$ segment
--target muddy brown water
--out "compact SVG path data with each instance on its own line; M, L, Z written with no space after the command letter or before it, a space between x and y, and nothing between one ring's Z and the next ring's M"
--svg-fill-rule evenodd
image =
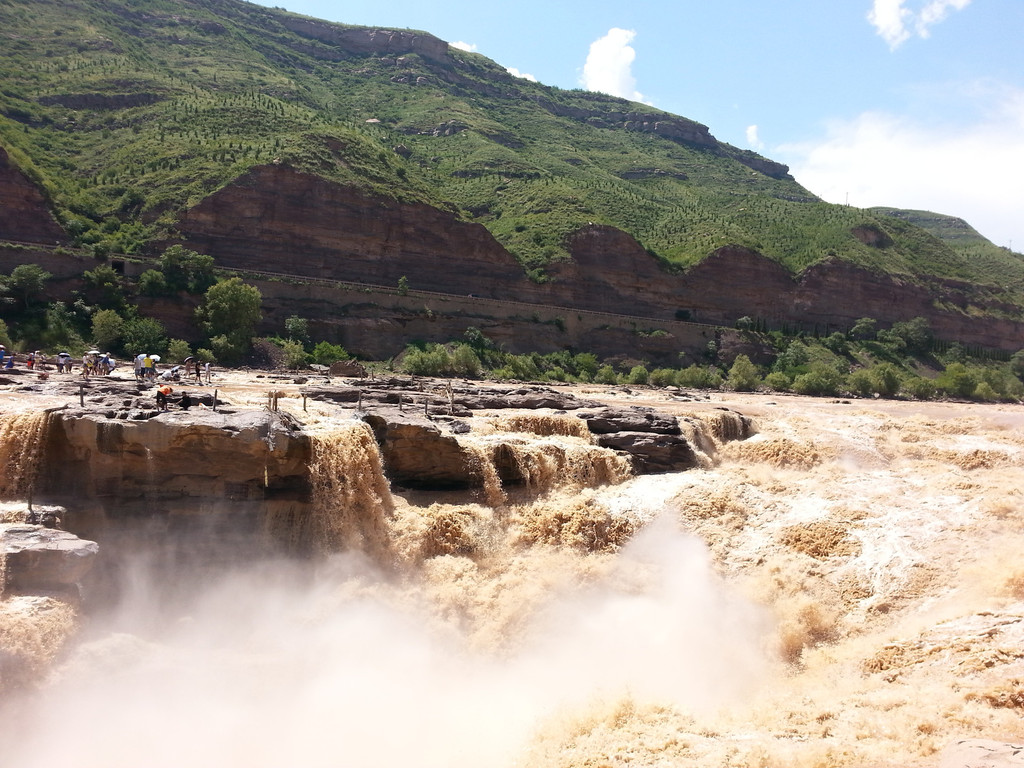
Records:
M354 501L335 515L327 504L313 521L326 545L350 548L307 562L259 562L193 586L192 599L159 616L143 556L122 605L104 617L87 617L54 598L6 595L0 606L0 742L11 766L138 766L395 766L929 766L959 738L1021 740L1024 729L1024 411L1020 406L820 399L715 393L695 402L648 390L580 388L581 394L617 405L647 405L703 421L715 452L703 470L630 478L613 465L558 416L474 416L474 439L485 457L491 441L512 440L535 484L528 494L499 488L475 495L391 493L373 470L352 483L340 480L375 462L368 434L336 419L328 405L307 403L277 384L287 407L319 434L319 482L331 496L350 494ZM756 418L759 434L738 443L713 440L721 405ZM249 377L223 377L222 392L236 403L262 406L271 383Z

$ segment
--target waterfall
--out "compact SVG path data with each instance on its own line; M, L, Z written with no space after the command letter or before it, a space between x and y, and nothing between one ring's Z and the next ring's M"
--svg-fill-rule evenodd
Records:
M31 496L42 463L45 458L45 443L51 415L48 411L35 411L0 417L0 499L26 498Z
M388 482L383 473L381 454L371 429L365 422L357 421L348 426L312 436L312 451L310 474L313 496L308 532L312 547L323 551L360 550L383 563L388 561L390 548L387 520L393 511L394 505Z

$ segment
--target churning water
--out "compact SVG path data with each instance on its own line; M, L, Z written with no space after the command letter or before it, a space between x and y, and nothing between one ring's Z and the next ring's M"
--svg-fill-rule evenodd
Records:
M74 617L65 605L46 599L0 601L0 640L12 658L35 659L39 687L18 697L10 684L0 709L2 764L14 766L604 766L707 765L790 766L931 765L942 746L961 736L1019 739L1024 685L1024 569L1016 555L1024 541L1024 512L1019 481L1024 453L1020 422L949 412L913 413L799 401L769 407L756 400L761 434L744 442L723 444L733 426L722 413L697 414L689 423L707 458L705 470L629 479L598 449L561 425L508 421L475 440L480 461L495 471L486 497L465 501L391 495L371 433L359 423L318 434L314 480L320 492L307 534L333 553L311 562L261 562L195 581L190 573L175 574L192 596L169 607L141 559L124 573L133 581L130 600L107 615L85 621L75 643L53 658ZM519 496L501 487L494 464L509 449L530 492Z

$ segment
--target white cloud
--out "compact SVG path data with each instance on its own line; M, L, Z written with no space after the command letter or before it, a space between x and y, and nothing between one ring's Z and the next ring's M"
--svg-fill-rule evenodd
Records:
M526 73L522 73L513 67L509 67L505 69L508 73L515 77L525 79L532 82L538 82L537 78L530 74Z
M477 52L477 45L460 41L459 41L449 43L450 46L464 51L471 52Z
M612 28L606 35L592 43L583 69L582 86L588 90L600 92L640 102L644 101L643 95L636 90L636 80L632 73L632 67L636 54L630 44L636 35L636 31Z
M873 0L872 8L867 17L878 33L888 44L891 50L897 48L915 33L922 38L927 38L930 34L930 28L944 20L951 10L963 10L972 0L928 0L917 11L906 7L908 0Z
M751 148L759 150L764 148L764 144L759 137L759 127L755 124L747 127L746 132L746 139L747 143Z
M949 126L915 121L891 114L869 111L852 120L831 122L822 140L775 148L773 155L790 164L793 175L800 183L827 201L863 207L883 205L937 212L962 218L997 245L1006 246L1012 242L1016 251L1024 244L1024 222L1020 214L1020 202L1024 197L1024 91L1005 87L990 109L969 125Z

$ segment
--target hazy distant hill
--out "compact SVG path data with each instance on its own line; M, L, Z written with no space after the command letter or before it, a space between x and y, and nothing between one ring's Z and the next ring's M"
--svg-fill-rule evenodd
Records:
M270 178L261 168L280 167L398 205L429 207L485 228L535 282L551 279L553 266L571 258L571 241L583 227L610 227L629 234L669 272L688 268L727 244L751 249L795 274L814 264L840 261L924 284L935 277L985 286L985 296L1016 307L1024 306L1024 260L977 237L951 237L927 218L883 209L865 210L823 203L793 180L785 166L717 141L704 125L639 104L595 93L561 90L517 78L483 56L455 49L425 32L363 28L334 24L234 0L0 0L0 145L19 169L42 187L58 220L75 244L118 252L145 252L149 244L175 237L183 221L202 219L207 245L225 236L211 196L241 182ZM293 191L311 211L318 205L306 181Z

